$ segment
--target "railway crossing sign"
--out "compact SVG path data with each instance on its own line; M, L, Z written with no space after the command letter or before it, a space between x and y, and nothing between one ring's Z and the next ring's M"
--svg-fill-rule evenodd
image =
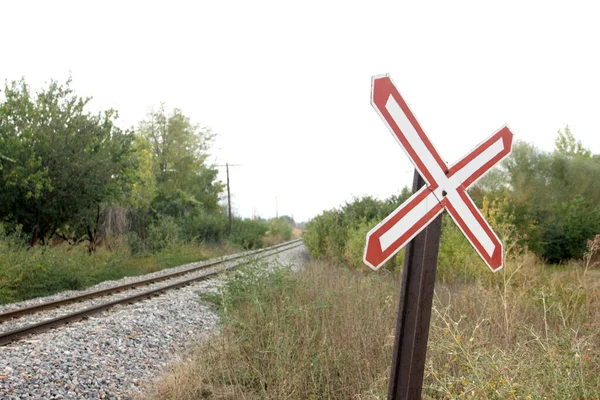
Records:
M513 135L507 126L503 127L456 163L448 167L422 129L413 114L388 75L373 77L371 103L383 120L424 180L426 185L417 192L368 233L364 256L364 262L375 271L393 256L440 214L446 210L484 261L492 271L497 271L503 267L503 246L499 239L469 196L465 191L497 163L510 154Z
M388 75L372 77L371 103L415 167L413 195L367 234L363 261L375 271L406 245L398 315L388 391L388 400L420 399L423 379L441 227L441 213L446 210L484 261L492 271L497 271L503 267L503 246L466 191L491 168L510 154L513 134L506 125L453 165L447 166L417 121L414 115Z

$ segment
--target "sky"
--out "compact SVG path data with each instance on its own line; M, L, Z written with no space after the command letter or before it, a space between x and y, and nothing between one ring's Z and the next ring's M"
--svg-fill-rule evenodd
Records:
M568 124L576 138L595 153L600 153L600 25L597 20L600 6L591 1L347 1L137 1L0 1L0 78L7 81L23 78L35 89L45 86L52 79L64 82L70 75L79 96L91 96L93 110L117 108L122 128L135 127L151 108L164 101L168 107L179 108L196 123L209 127L218 135L212 149L212 162L239 164L230 171L233 208L239 216L267 218L287 214L302 222L357 196L369 195L383 199L411 185L413 166L370 104L371 76L388 72L443 159L451 164L507 123L517 139L528 142L547 152L552 150L557 131Z

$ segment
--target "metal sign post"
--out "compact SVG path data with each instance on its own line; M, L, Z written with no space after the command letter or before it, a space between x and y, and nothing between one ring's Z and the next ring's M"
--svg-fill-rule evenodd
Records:
M422 386L434 289L438 251L441 229L441 214L406 246L399 309L396 326L396 331L388 393L388 399L420 399ZM413 192L417 192L425 183L416 170L413 185Z
M506 125L452 166L446 164L420 126L414 115L388 75L373 77L371 103L409 158L415 167L413 195L367 234L364 261L372 269L377 270L408 243L405 259L393 359L388 394L389 399L419 399L421 394L441 226L441 213L446 210L490 269L495 272L503 267L503 248L502 244L466 191L491 168L511 153L513 134Z

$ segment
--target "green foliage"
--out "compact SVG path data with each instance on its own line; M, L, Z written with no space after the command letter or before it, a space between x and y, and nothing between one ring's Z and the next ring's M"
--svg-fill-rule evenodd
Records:
M174 218L167 216L160 218L150 226L148 238L147 242L147 246L150 251L156 251L167 248L170 248L181 241L181 228L176 222Z
M313 256L322 257L360 269L363 265L362 261L365 243L366 233L410 196L410 191L406 187L399 196L393 196L388 199L381 201L368 196L361 198L356 198L351 202L345 204L340 210L329 210L314 218L306 225L306 231L303 236L305 244ZM385 266L389 269L395 269L402 265L403 255L389 261Z
M324 257L332 260L343 261L343 254L347 237L347 230L344 224L344 216L342 212L338 210L331 210L324 212L307 223L306 230L303 236L305 244L313 256L318 257Z
M151 218L143 218L144 222L139 230L140 237L144 237L144 246L149 250L168 247L177 242L202 241L218 242L224 240L228 235L228 225L227 218L220 209L218 203L219 196L223 189L222 184L216 180L217 169L207 164L208 152L214 136L209 129L193 124L178 108L168 112L165 105L161 104L158 110L150 112L145 120L140 123L137 133L143 150L148 152L150 161L144 153L144 177L150 169L154 181L153 195L150 201ZM235 243L241 242L253 246L261 241L248 238L248 228L241 223L242 232L237 232L237 236L230 239ZM165 233L159 234L160 227L168 221L170 235L164 237Z
M225 283L222 291L201 297L213 302L222 318L221 334L209 340L202 340L187 360L173 368L139 398L148 399L192 400L202 398L223 399L385 399L387 394L390 361L400 285L400 273L361 274L346 268L336 268L329 263L313 262L294 273L285 268L272 271L257 264L235 273ZM456 284L437 283L433 301L423 385L423 399L596 399L600 383L598 341L600 326L600 288L597 275L582 276L582 267L567 271L550 268L543 269L537 258L526 251L508 259L503 270L493 275L483 270L492 284L480 281Z
M521 142L514 144L513 153L500 168L493 170L472 189L473 198L497 232L507 233L506 240L519 249L528 248L547 261L556 262L583 256L587 240L593 238L600 230L600 157L587 154L566 128L566 133L557 140L559 150L551 154L543 153L531 145ZM356 199L338 209L326 211L309 222L304 233L305 243L313 256L322 257L357 268L362 267L366 233L388 215L411 194L406 187L402 194L383 201L367 197ZM479 256L448 216L444 216L438 263L438 278L445 282L477 280L481 278L480 271L486 271ZM402 255L386 264L387 269L396 269L402 265Z
M106 234L104 215L113 207L127 207L128 226L137 234L127 236L135 252L166 248L179 241L202 240L222 240L227 232L218 204L222 186L216 179L217 170L207 164L208 150L214 135L207 129L193 124L178 108L168 113L164 105L139 124L138 135L120 130L116 125L117 113L113 110L94 115L86 111L89 99L77 96L71 88L71 81L61 84L54 82L37 94L31 94L24 80L6 85L0 108L0 220L6 222L8 227L20 225L32 244L39 242L43 244L56 235L75 244L85 237L90 242L89 250L93 252ZM208 223L206 227L192 227L191 222Z
M0 218L11 223L22 225L24 232L32 236L32 242L39 239L43 242L58 230L63 229L79 236L92 236L97 227L99 210L103 204L112 200L119 200L128 195L136 178L132 133L124 132L115 126L117 111L110 110L94 115L85 110L90 99L78 97L70 87L70 80L63 85L54 82L35 95L31 94L24 80L5 86L4 99L0 104L0 152L3 156L0 172Z
M586 239L591 239L599 231L598 218L600 207L600 157L591 155L581 144L575 140L567 126L564 134L560 132L556 142L557 150L552 153L545 153L528 144L517 142L513 147L513 153L504 164L506 171L506 190L501 196L508 198L514 217L514 224L529 248L537 254L551 262L557 262L571 258L582 258Z
M272 287L277 287L282 289L289 288L296 283L291 274L290 268L282 265L268 268L265 263L257 262L251 262L228 275L225 284L219 293L207 293L201 294L201 298L209 301L216 305L223 316L227 317L231 311L239 308L241 304L250 301L258 296L262 295Z
M586 249L586 241L594 237L600 230L600 207L592 209L589 201L577 194L572 200L559 204L555 204L553 208L553 212L546 225L544 240L544 251L542 254L545 259L555 263L568 258L581 258Z
M6 84L0 102L0 287L6 302L50 293L60 290L81 288L100 279L109 279L131 273L121 259L152 256L150 266L164 257L167 263L191 261L189 248L204 242L230 242L246 248L261 248L267 228L275 231L287 240L291 235L291 225L286 218L271 223L233 218L233 228L230 236L228 220L218 203L224 186L217 180L217 169L208 163L209 151L214 136L208 128L193 124L179 109L169 111L162 105L141 122L136 132L124 131L117 127L117 112L111 109L97 114L88 111L89 98L81 98L72 90L70 78L64 85L53 81L38 93L32 93L24 80ZM85 261L79 244L86 239L90 260ZM50 244L75 250L71 253L50 248ZM103 266L93 253L102 252Z
M591 157L592 153L588 149L584 148L583 144L574 137L570 130L569 126L567 124L563 130L558 130L558 135L555 141L555 147L558 152L568 155L575 156L587 157Z
M178 192L175 200L183 198L192 199L207 210L217 211L219 195L223 189L222 184L216 181L217 171L214 167L207 165L208 151L214 136L209 129L194 125L178 108L168 112L162 103L158 110L149 113L146 120L141 122L137 132L148 142L153 155L153 168L159 193L157 203L168 201L172 193Z
M232 226L232 233L229 238L231 242L241 246L246 249L253 249L263 247L263 240L266 233L269 228L269 226L266 221L258 219L244 219L234 218Z
M30 237L22 232L22 225L18 225L9 231L8 232L4 223L0 223L0 254L12 250L18 250L16 251L24 250L27 248Z
M227 280L221 293L203 298L215 302L224 326L222 337L200 349L193 356L193 375L186 374L174 391L168 390L155 398L193 399L201 396L212 398L277 399L289 398L306 399L344 399L373 397L372 385L384 374L389 363L389 350L385 339L393 324L393 309L396 303L388 293L381 293L388 286L397 290L396 281L377 275L366 277L351 272L328 267L304 269L295 275L285 266L271 270L260 265L253 265L235 273ZM153 398L144 393L144 398Z
M125 236L125 241L129 248L132 254L137 255L142 253L146 250L146 246L145 246L143 241L140 237L136 231L130 231Z
M65 290L80 290L107 280L114 280L129 276L136 276L151 273L162 269L216 257L228 253L241 251L240 247L226 246L205 246L201 244L177 241L172 230L176 229L171 220L167 219L153 226L153 240L149 241L151 246L156 246L151 253L135 232L128 233L122 242L117 242L110 251L105 248L101 248L91 255L86 246L79 245L71 246L64 244L53 247L47 246L28 247L28 237L17 228L8 234L0 223L0 304L10 303L53 294ZM167 234L160 232L160 229L167 229ZM168 243L168 247L163 244Z
M452 283L457 281L468 282L475 280L483 273L488 273L488 269L470 243L448 214L444 214L442 220L442 232L438 256L436 280L446 283Z
M354 268L364 268L363 257L367 233L378 223L410 195L407 188L401 196L394 196L389 199L382 201L375 200L369 197L355 200L351 203L347 203L341 210L334 210L326 211L309 222L304 237L304 241L312 256L326 258ZM449 216L444 215L443 219L442 234L438 260L438 278L445 282L452 282L458 279L471 280L477 275L477 269L483 265L478 255ZM384 265L385 270L401 270L404 260L404 249Z
M275 218L269 221L269 227L268 232L272 235L276 236L280 236L284 241L289 241L292 236L293 227L290 219L283 217Z
M191 215L183 220L181 222L184 235L189 240L197 240L211 242L220 242L226 239L228 235L228 219L226 215L218 213L212 213L203 210L199 213Z

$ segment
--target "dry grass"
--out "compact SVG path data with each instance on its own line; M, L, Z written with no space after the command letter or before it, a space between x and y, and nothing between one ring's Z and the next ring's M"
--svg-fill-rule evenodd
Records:
M304 230L295 227L292 231L292 235L295 239L296 238L302 237L302 235L304 232Z
M268 247L276 245L284 242L285 241L283 235L279 234L267 234L263 239L263 243L265 247Z
M204 398L225 399L299 399L332 397L346 399L360 393L367 397L385 377L392 340L390 334L393 324L395 281L383 275L363 276L355 272L343 271L324 263L313 263L295 276L285 271L256 280L252 279L234 282L225 292L223 313L225 322L223 335L198 347L191 361L178 366L155 387L151 398L190 399Z
M223 334L197 347L189 361L176 366L141 398L167 399L385 399L386 394L399 285L398 275L389 273L362 273L319 262L314 262L295 275L285 271L267 275L250 270L229 282L222 296L218 299L223 317ZM522 254L510 259L503 271L479 282L445 285L436 288L426 367L423 398L525 399L566 398L595 399L600 391L600 289L588 266L572 266L568 272L556 272L544 267L530 254Z

